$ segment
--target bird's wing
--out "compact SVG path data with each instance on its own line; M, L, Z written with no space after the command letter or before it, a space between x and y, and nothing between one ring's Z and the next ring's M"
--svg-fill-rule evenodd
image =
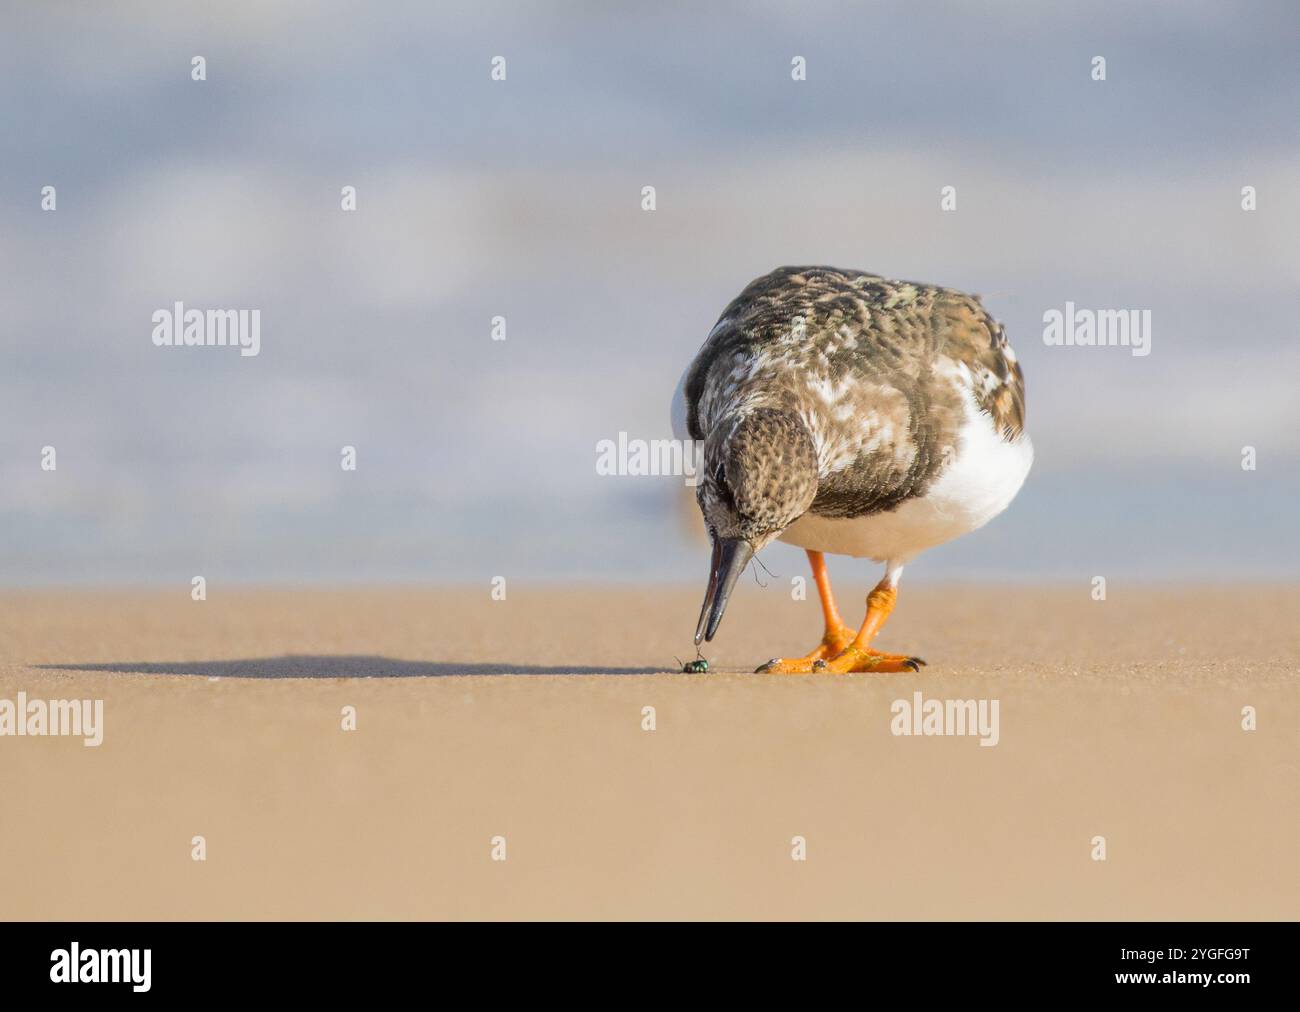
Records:
M936 318L942 340L942 356L965 369L970 374L972 394L979 408L990 416L997 431L1008 443L1017 440L1024 430L1025 406L1023 373L1002 325L985 310L978 297L947 289L937 289Z
M725 310L684 378L683 411L691 437L702 440L722 414L753 398L784 403L801 413L817 444L824 482L813 511L831 514L887 509L925 490L943 468L965 417L967 392L1007 440L1015 440L1023 429L1024 405L1022 374L1000 325L983 308L977 297L950 289L826 267L783 267L753 281Z
M866 273L823 267L782 267L751 282L721 315L680 385L681 413L690 434L699 440L709 429L709 378L720 392L749 380L773 381L762 372L799 369L805 377L837 385L850 377L906 386L935 371L963 370L968 373L973 397L1008 441L1019 437L1024 425L1024 377L1001 324L988 314L976 296L943 287L893 280Z

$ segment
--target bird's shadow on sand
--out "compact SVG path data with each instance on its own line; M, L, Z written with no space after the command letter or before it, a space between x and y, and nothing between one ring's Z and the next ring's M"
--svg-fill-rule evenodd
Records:
M578 675L582 676L641 675L668 673L671 668L516 665L490 662L412 661L365 655L287 655L278 657L218 661L124 662L84 664L48 664L38 666L49 670L155 675L183 675L213 678L299 679L382 678L523 675Z

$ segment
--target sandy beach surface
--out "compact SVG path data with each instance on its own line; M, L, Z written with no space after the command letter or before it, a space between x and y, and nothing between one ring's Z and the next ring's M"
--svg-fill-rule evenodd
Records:
M211 589L204 603L177 592L37 591L0 594L0 699L102 699L103 744L87 748L78 737L0 736L0 915L7 919L374 918L1174 918L1294 918L1300 915L1300 588L1110 586L1106 601L1092 601L1090 587L908 586L879 646L926 657L922 674L785 677L749 673L768 656L805 652L821 634L817 600L792 600L788 579L738 591L703 675L673 674L674 654L686 661L702 588L547 588L512 582L502 602L489 589L262 590ZM894 735L894 702L928 699L998 701L997 745L983 746L979 735ZM846 619L857 621L866 586L838 588ZM1255 730L1243 730L1243 707L1253 707ZM197 835L207 859L192 860Z

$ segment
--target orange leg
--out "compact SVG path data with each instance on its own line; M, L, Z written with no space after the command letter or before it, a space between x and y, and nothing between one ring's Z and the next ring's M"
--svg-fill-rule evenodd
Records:
M786 673L790 674L917 671L925 662L919 658L881 652L871 649L870 644L894 608L897 598L897 591L887 575L867 597L867 612L862 625L855 638L842 622L832 598L829 580L821 552L807 551L821 597L826 623L826 632L821 646L805 657L790 660L776 658L757 669L761 673Z

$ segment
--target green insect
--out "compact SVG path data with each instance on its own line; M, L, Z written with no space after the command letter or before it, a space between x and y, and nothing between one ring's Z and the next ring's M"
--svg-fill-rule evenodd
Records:
M682 669L683 673L700 674L707 673L709 666L708 661L702 657L684 664Z

